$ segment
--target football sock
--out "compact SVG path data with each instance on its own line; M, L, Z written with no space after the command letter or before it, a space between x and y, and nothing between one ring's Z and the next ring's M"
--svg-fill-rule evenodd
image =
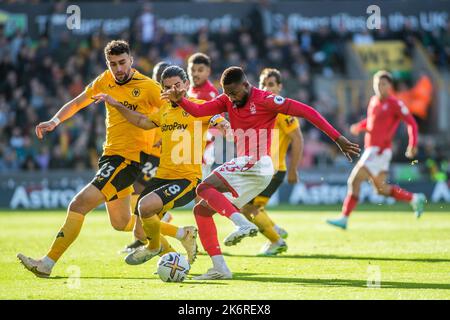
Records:
M227 266L224 258L222 254L218 255L211 256L211 261L212 259L214 269L222 271L230 271Z
M47 252L47 257L56 262L68 248L75 240L79 234L82 227L85 216L79 213L72 211L68 211L65 222L58 233L48 253Z
M175 237L179 240L183 240L186 235L186 233L183 227L179 227L178 229Z
M398 201L409 202L413 199L413 193L394 185L391 189L391 193L390 195Z
M134 231L133 230L134 226L137 219L137 216L133 214L130 217L129 221L123 230L123 231L128 232Z
M160 254L159 255L161 256L167 253L172 252L176 252L176 250L174 249L163 235L160 235L160 241L162 248L162 250Z
M258 214L254 216L253 221L253 222L258 227L260 232L272 243L276 243L277 241L281 239L281 238L275 230L270 221L268 218L267 214L264 212L263 214L264 208L260 209Z
M275 223L270 217L267 213L267 212L264 206L262 206L261 208L260 206L258 213L259 211L258 215L263 215L267 221L271 222L270 223L275 229L276 231L276 225Z
M177 232L179 228L177 226L164 222L161 221L160 224L161 235L169 236L175 238L176 238Z
M208 184L203 182L197 188L197 193L200 197L206 201L210 208L214 209L215 211L224 216L230 218L232 214L233 214L239 211L222 193L218 191L212 186Z
M358 202L358 198L350 194L348 194L345 199L343 203L342 211L342 215L345 217L349 217L349 216L356 206Z
M217 233L217 229L213 217L214 211L201 205L196 205L193 210L196 221L198 228L198 233L203 247L210 257L222 254L220 247L218 238Z
M244 215L238 212L235 212L229 217L232 222L237 226L242 226L249 225L249 221L246 219Z
M141 216L142 225L148 240L149 240L148 249L151 250L157 250L159 249L161 244L160 239L160 220L158 216L156 215L151 215L153 216L146 218L142 218Z

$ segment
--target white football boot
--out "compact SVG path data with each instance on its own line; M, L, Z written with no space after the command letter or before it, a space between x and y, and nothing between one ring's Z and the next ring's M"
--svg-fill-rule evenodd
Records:
M24 254L18 253L17 256L23 266L28 270L38 277L43 278L47 278L50 276L54 263L53 264L45 263L42 259L36 260L32 258L22 255Z
M248 237L254 237L257 235L258 231L258 227L252 223L250 222L249 222L245 224L237 227L236 228L234 232L233 232L224 239L224 245L227 246L231 246L235 245L240 242L243 238Z
M206 273L199 276L193 277L193 280L219 280L232 279L232 274L230 271L226 271L218 270L214 268L210 268Z

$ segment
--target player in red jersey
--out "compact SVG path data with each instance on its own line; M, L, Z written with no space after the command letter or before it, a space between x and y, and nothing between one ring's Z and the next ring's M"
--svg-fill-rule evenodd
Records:
M214 99L219 93L215 86L208 80L211 73L211 58L205 54L198 52L190 56L188 60L188 65L187 69L190 82L192 85L189 89L188 95L194 98L207 101ZM214 128L209 128L207 135L207 141L203 158L202 171L203 179L207 177L211 172L211 168L215 161L214 137L218 134L218 129Z
M234 134L237 150L237 157L215 169L197 188L197 194L203 199L194 208L194 214L198 226L200 238L203 246L212 259L213 267L206 273L193 279L201 280L224 279L231 279L232 275L223 258L217 237L217 232L213 217L216 212L227 217L235 224L236 228L224 241L226 245L235 244L245 237L257 235L258 228L241 214L239 210L267 187L271 180L274 172L270 151L272 131L278 113L286 114L305 118L326 133L332 140L336 142L344 154L351 160L351 156L358 156L360 151L358 145L350 142L336 130L314 109L300 102L279 96L252 86L248 82L243 70L238 67L230 67L223 72L221 79L221 84L224 90L223 94L212 100L201 105L187 101L183 91L174 87L162 94L162 99L170 99L195 117L213 115L228 112L230 124Z
M404 121L407 125L409 141L405 156L411 160L417 155L417 138L418 132L417 123L404 103L391 95L393 81L391 74L385 71L378 71L373 78L373 86L375 94L370 100L368 105L367 118L351 126L350 130L352 134L357 135L361 132L365 132L365 151L352 171L348 180L348 193L343 204L341 218L326 220L329 224L346 229L349 216L357 204L361 183L367 180L371 182L378 194L392 197L399 201L409 202L412 206L418 219L423 212L426 199L422 193L414 194L395 185L391 185L386 181L388 174L392 152L391 147L393 138L400 122Z

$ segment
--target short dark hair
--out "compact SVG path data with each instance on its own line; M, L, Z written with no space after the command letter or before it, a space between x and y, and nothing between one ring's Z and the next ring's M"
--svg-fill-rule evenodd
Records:
M246 76L242 68L234 66L228 68L223 72L221 77L220 82L222 86L231 84L236 83L241 83L245 81L246 81Z
M203 53L199 52L191 55L188 60L188 63L197 64L203 64L209 67L211 67L211 60L209 56Z
M261 87L264 83L264 82L267 78L274 77L277 83L277 84L281 84L282 81L280 80L282 79L281 74L279 70L274 68L267 68L263 69L260 75L259 82Z
M374 81L376 79L380 79L384 78L390 82L392 85L393 83L393 78L391 73L385 70L381 70L377 72L376 72L373 77Z
M173 66L168 66L163 72L161 76L161 81L162 81L169 78L176 77L180 77L180 78L184 83L188 78L188 77L186 73L182 68L178 66L172 65Z
M166 68L170 66L170 65L168 62L162 61L160 62L159 62L154 66L152 74L152 79L160 83L161 81L162 74Z
M127 41L123 40L112 40L105 46L104 51L105 56L112 55L119 55L125 53L130 54L130 47Z

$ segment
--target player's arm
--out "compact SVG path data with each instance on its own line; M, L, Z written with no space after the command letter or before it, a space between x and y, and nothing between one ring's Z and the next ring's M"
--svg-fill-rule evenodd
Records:
M291 144L291 161L289 165L288 172L288 183L293 184L297 183L299 179L298 178L297 166L298 166L302 158L303 154L303 149L304 141L302 133L299 127L294 130L288 133L289 138L290 137L291 141L290 146Z
M83 92L73 99L65 104L51 119L45 122L42 122L37 125L35 129L36 134L39 139L42 139L44 134L52 131L62 122L70 118L74 115L80 110L89 105L93 101Z
M178 89L175 85L170 90L166 91L161 94L161 98L165 100L169 100L177 104L183 108L187 112L193 116L196 117L211 116L222 113L226 111L226 105L219 97L207 102L200 104L190 101L185 98L186 90L182 89Z
M417 146L418 142L418 126L416 121L405 104L401 101L399 101L399 108L402 119L406 124L409 138L409 143L405 155L407 158L412 159L417 155L418 150Z
M367 131L367 118L366 118L362 120L352 125L351 124L350 131L351 133L356 136L360 133L366 131Z
M338 146L344 155L352 162L352 156L359 156L361 150L357 144L351 142L332 126L321 114L311 107L298 101L286 98L276 97L273 99L268 98L269 102L269 107L272 107L276 112L304 118L330 137Z
M156 128L158 126L146 116L138 112L128 109L124 105L117 101L109 95L104 93L100 93L92 97L96 100L95 103L97 104L101 102L106 102L120 112L123 117L127 119L131 123L136 126L145 130Z

